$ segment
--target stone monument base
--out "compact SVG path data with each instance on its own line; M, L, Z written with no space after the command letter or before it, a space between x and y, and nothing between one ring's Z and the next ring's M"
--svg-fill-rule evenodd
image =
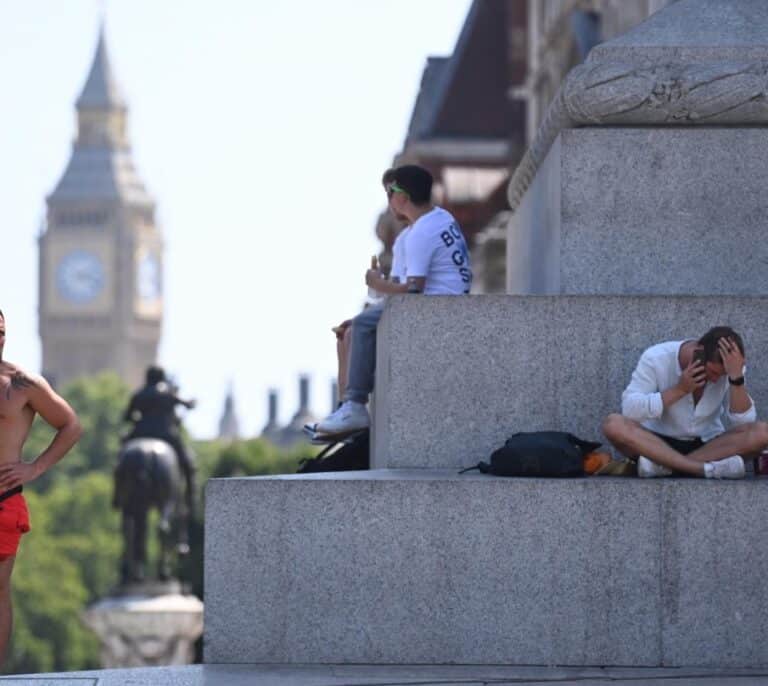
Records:
M768 576L768 530L759 524L768 507L768 491L763 477L728 483L682 478L587 477L580 479L503 478L469 473L459 477L454 470L376 470L361 472L211 480L206 490L206 663L374 664L457 664L749 667L768 666L768 599L759 582Z
M6 676L2 681L3 686L119 686L273 686L378 686L409 685L431 686L495 684L499 686L575 686L640 686L766 686L765 670L681 668L524 667L498 666L464 666L300 665L207 664L182 667L116 669L109 670Z
M558 136L509 225L507 249L508 292L514 294L591 294L766 295L765 264L768 259L768 244L764 239L764 161L768 153L768 141L762 128L662 128L568 128Z
M744 337L747 355L747 384L762 420L768 400L768 297L597 296L473 296L458 298L391 296L378 329L376 384L372 461L374 468L463 468L486 458L512 434L520 431L565 430L588 440L602 441L601 424L606 415L621 409L621 396L644 349L660 341L699 338L713 325L730 325Z
M90 606L83 615L83 622L98 635L102 646L102 664L104 668L179 665L191 664L194 660L194 644L203 631L203 604L196 596L180 594L180 587L174 587L175 593L157 594L158 590L167 585L150 583L122 589L116 594Z

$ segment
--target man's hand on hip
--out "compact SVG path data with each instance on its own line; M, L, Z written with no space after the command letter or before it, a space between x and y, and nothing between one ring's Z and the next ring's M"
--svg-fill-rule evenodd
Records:
M39 476L39 469L32 463L18 462L0 466L0 493L25 484L33 480Z

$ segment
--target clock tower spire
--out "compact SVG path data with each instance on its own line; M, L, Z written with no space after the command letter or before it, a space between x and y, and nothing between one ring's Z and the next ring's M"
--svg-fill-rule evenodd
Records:
M103 23L91 67L77 102L77 133L65 171L47 200L47 222L39 240L40 252L39 328L42 342L42 372L60 386L75 377L113 369L131 386L139 385L146 367L155 362L162 321L162 239L155 223L155 205L134 168L126 125L128 108L110 68Z

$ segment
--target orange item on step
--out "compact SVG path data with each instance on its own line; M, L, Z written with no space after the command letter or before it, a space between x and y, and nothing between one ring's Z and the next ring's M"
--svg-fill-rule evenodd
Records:
M593 474L610 462L612 458L609 454L599 451L594 451L587 454L583 459L583 466L586 474Z

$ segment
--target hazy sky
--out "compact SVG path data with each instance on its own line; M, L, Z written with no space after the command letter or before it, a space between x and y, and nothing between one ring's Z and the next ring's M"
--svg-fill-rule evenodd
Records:
M101 9L105 7L107 42L113 69L129 106L129 130L138 171L158 205L157 219L165 240L165 324L159 360L178 379L182 392L200 403L185 419L195 437L214 436L228 383L232 380L241 428L248 437L258 433L266 421L267 389L280 390L280 419L287 422L296 409L299 372L312 375L311 409L323 416L330 408L330 380L335 375L335 351L330 326L358 312L366 292L363 276L371 254L379 251L373 224L386 202L378 180L401 147L427 55L450 55L472 0L217 0L32 0L0 0L0 90L3 104L0 131L0 306L6 313L8 329L5 357L38 372L41 364L37 324L37 235L45 209L44 199L62 175L75 132L74 104L88 73L96 43Z

